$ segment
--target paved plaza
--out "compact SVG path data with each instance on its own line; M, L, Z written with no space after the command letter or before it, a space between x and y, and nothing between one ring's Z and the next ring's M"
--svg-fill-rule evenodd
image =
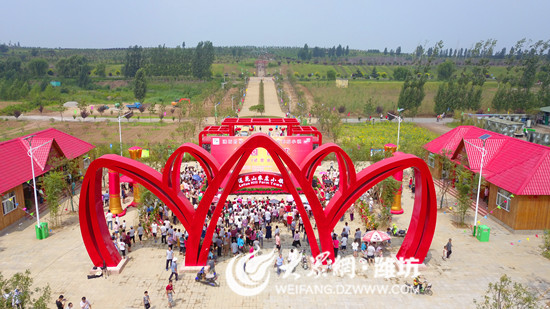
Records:
M503 273L541 292L550 289L550 268L547 260L540 255L541 236L535 237L539 232L512 233L490 219L480 218L481 223L491 227L490 243L482 243L471 236L469 231L454 226L448 211L440 210L434 239L426 261L426 268L420 271L433 285L433 296L405 294L385 294L381 291L370 293L353 291L362 286L390 286L411 282L410 278L375 278L374 266L364 271L356 258L357 269L355 278L330 275L318 277L308 276L309 270L303 270L299 265L296 271L300 278L277 276L274 268L269 266L270 277L267 289L257 296L245 297L235 294L228 286L225 279L225 270L229 261L228 257L221 258L215 269L220 273L220 287L212 287L194 281L195 273L185 273L175 285L176 308L335 308L395 307L424 308L472 308L474 298L480 299L490 282L496 282ZM141 301L144 290L148 290L154 308L168 308L164 290L170 273L164 269L166 247L148 240L134 246L129 254L129 260L122 273L104 278L86 279L92 265L82 241L77 215L67 212L63 217L63 226L52 231L49 238L40 241L35 238L34 221L28 219L5 230L0 238L0 268L5 277L29 268L37 286L50 285L53 297L63 294L70 301L77 303L82 296L86 296L95 308L142 308ZM404 215L393 215L395 223L401 228L408 226L413 202L410 191L405 187L403 199ZM292 241L290 232L279 223L282 233L283 254L286 259ZM450 260L442 261L442 248L449 238L453 239L453 253ZM123 218L128 226L137 224L137 210L131 207L129 212ZM389 255L397 252L401 238L393 238ZM361 226L357 215L352 223L346 215L352 231ZM264 242L264 251L274 247L274 240ZM306 290L304 286L317 286L325 292ZM339 234L344 224L340 221L335 230ZM353 253L349 244L344 257ZM178 255L181 267L183 259ZM47 221L49 216L45 214L43 218Z

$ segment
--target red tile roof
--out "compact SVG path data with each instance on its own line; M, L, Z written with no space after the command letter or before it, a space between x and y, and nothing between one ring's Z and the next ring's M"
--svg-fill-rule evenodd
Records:
M32 173L28 151L29 147L28 140L23 140L24 136L0 143L0 193L5 192L19 185L32 179ZM50 169L50 166L46 164L52 145L61 150L62 154L69 159L73 159L86 153L95 147L95 146L56 129L51 128L31 134L35 135L32 140L32 147L36 147L46 143L47 144L35 150L33 153L35 176L42 175Z
M479 137L485 134L491 134L490 138L486 140L485 148L487 152L484 158L483 175L487 181L516 195L550 195L550 147L532 143L472 126L459 126L428 143L423 147L433 153L443 154L447 151L454 152L463 144L467 154L469 169L475 172L479 172L481 161L481 151L469 144L470 143L479 147L483 145Z

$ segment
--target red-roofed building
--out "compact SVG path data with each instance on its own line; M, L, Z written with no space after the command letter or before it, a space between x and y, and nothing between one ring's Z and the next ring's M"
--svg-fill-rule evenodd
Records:
M29 140L24 140L25 136L0 143L0 191L2 199L2 212L0 216L0 231L34 210L34 205L32 185L32 171L30 163L29 148ZM50 160L55 157L65 157L71 160L78 160L80 167L84 169L84 155L95 147L88 143L56 129L50 128L29 135L33 135L31 147L42 146L33 151L33 164L36 178L46 173L51 169ZM25 212L25 208L30 209Z
M470 144L482 147L484 142L479 138L486 133L490 135L485 144L486 154L484 160L482 174L489 190L488 203L488 210L492 216L515 230L534 230L550 228L550 147L536 144L482 129L472 126L460 126L448 132L428 143L424 146L429 152L427 161L434 177L441 178L443 172L441 163L435 154L445 155L457 164L461 164L474 173L479 173L481 162L481 151ZM484 186L482 186L480 200L484 197Z

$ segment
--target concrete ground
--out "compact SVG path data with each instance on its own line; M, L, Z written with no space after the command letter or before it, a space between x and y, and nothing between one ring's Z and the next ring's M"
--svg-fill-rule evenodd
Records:
M175 283L176 297L176 308L331 308L337 305L343 308L364 308L367 303L369 307L382 308L390 306L416 308L473 308L473 299L479 299L483 296L488 284L497 281L503 273L541 293L550 289L550 272L549 261L540 255L542 240L539 232L513 233L490 219L479 218L480 222L491 227L490 242L482 243L470 235L470 230L454 227L449 209L438 211L438 220L435 235L426 262L426 268L420 272L433 284L433 296L405 294L390 295L379 291L373 294L355 293L351 289L363 286L387 286L400 285L413 280L400 278L386 279L374 277L374 266L363 272L361 265L356 261L357 270L355 278L332 276L315 278L306 276L309 272L298 267L299 279L278 277L272 267L267 268L270 277L267 289L257 296L245 297L237 295L229 288L225 278L225 270L230 260L226 257L222 258L216 267L220 275L220 287L211 287L194 281L195 273L186 273ZM141 301L144 290L148 290L154 308L168 308L164 291L170 273L164 269L166 248L149 240L134 246L129 255L130 259L122 273L105 278L87 279L87 275L92 265L83 244L78 222L78 216L67 212L63 217L63 226L53 230L49 238L42 240L35 239L34 220L26 220L4 231L0 239L0 270L5 277L29 268L37 286L51 285L53 298L62 293L70 301L76 304L82 296L86 296L95 308L142 308ZM409 190L405 187L403 195L404 215L394 215L394 222L401 228L407 227L412 210L413 199ZM450 259L445 261L441 259L442 248L449 238L453 239L453 253ZM291 236L288 230L282 228L283 253L286 258L291 242ZM128 226L136 224L137 212L132 207L124 218ZM394 237L391 250L386 255L395 254L402 239ZM311 294L311 290L298 290L308 286L319 286L324 292L320 294ZM346 217L352 228L362 227L357 218L352 222ZM264 242L264 249L274 248L273 240ZM276 290L286 287L293 289L284 293ZM342 231L343 222L339 222L336 231ZM329 164L325 163L318 171L326 170ZM546 302L550 300L548 294L544 297ZM47 213L42 219L49 220ZM351 254L349 248L344 256ZM54 309L54 298L50 306ZM474 221L470 216L468 222Z

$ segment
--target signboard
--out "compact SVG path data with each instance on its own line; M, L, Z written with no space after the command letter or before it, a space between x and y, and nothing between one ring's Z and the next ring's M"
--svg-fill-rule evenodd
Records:
M236 191L246 187L253 187L257 186L262 187L268 186L269 187L279 188L282 189L284 184L282 176L278 174L272 173L249 173L245 174L241 174L238 179L233 190L231 191Z
M313 141L311 136L278 136L273 138L293 159L296 163L300 164L303 160L313 149ZM230 156L248 137L244 136L223 136L219 137L212 137L211 148L211 154L215 157L218 162L225 162ZM280 173L272 158L264 148L257 148L251 154L240 174L256 172L265 172Z

